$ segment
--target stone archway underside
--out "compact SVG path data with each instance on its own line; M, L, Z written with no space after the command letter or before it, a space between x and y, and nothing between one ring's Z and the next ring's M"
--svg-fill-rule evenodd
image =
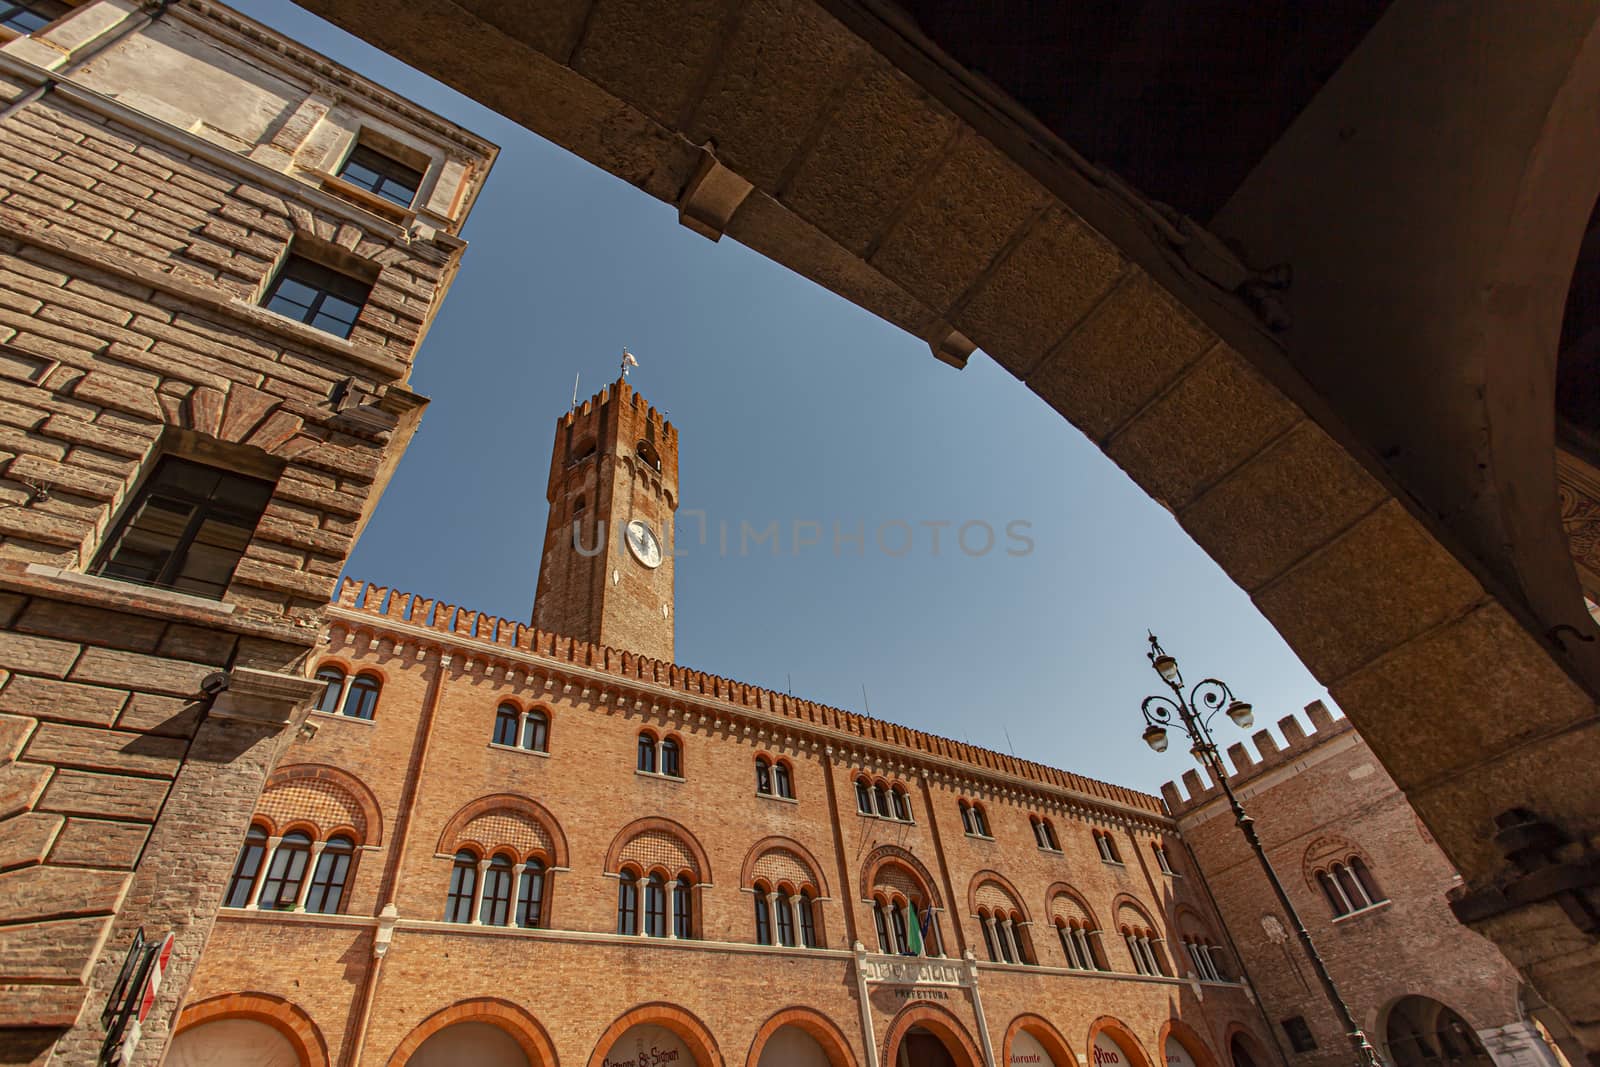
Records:
M1555 622L1504 575L1532 571L1472 553L1483 539L1427 512L1428 485L1400 484L1406 469L1383 455L1391 442L1359 439L1231 290L1252 279L1223 253L1135 206L1032 120L869 0L731 0L691 5L562 0L530 7L473 0L302 0L302 4L680 210L684 223L713 238L725 233L913 333L956 364L977 344L1084 432L1148 492L1169 506L1187 531L1244 588L1364 733L1473 887L1492 884L1507 868L1489 842L1493 817L1513 807L1533 810L1578 837L1600 830L1600 793L1574 788L1600 760L1593 694L1600 689L1600 645L1586 616L1563 644L1545 635ZM1600 1050L1600 1015L1583 994L1600 957L1596 945L1547 964L1558 939L1536 931L1570 927L1558 905L1545 901L1479 925ZM1515 44L1530 56L1572 58L1574 26L1519 19ZM1212 263L1207 282L1184 263Z

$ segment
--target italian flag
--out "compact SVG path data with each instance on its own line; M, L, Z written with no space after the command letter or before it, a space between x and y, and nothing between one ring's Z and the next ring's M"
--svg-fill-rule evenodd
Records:
M908 908L909 916L909 954L919 956L923 954L923 941L919 919L914 909Z

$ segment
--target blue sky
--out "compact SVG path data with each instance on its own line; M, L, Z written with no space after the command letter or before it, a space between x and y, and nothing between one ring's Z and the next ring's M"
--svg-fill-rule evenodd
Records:
M959 372L936 362L924 344L728 239L715 244L678 225L675 211L282 0L232 0L244 12L502 146L502 155L467 227L466 261L419 357L412 384L433 403L350 562L349 574L514 619L528 619L546 518L545 485L555 420L569 405L576 372L586 397L615 377L624 344L640 359L632 382L679 427L681 509L702 509L712 525L707 547L681 534L676 579L676 657L682 663L1117 782L1150 791L1194 765L1178 743L1158 757L1140 742L1139 702L1160 685L1144 657L1146 627L1153 627L1192 678L1219 675L1257 706L1258 727L1326 694L1241 592L1154 503L1072 427L982 354ZM996 533L994 550L969 556L954 541L963 523L986 524ZM776 519L783 536L779 555L763 544L739 553L740 522L760 531ZM833 525L866 531L865 551L834 546ZM794 523L818 523L821 544L794 551ZM1006 525L1025 522L1033 551L1012 556ZM970 525L965 544L975 553L984 543L984 525ZM717 552L716 523L729 523L729 554ZM935 555L929 523L948 522ZM1219 738L1227 744L1244 736L1222 720Z

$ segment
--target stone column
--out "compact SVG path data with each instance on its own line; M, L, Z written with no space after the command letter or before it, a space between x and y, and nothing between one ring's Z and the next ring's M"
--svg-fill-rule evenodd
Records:
M490 861L487 857L479 860L476 869L476 875L470 919L470 925L482 925L481 916L481 907Z
M992 915L986 917L982 920L989 933L989 938L988 943L993 946L993 950L996 956L1003 960L1003 954L1000 949L999 937L999 933L996 921Z
M314 841L309 848L305 865L296 895L294 911L304 911L304 907L320 856L326 845L326 841Z

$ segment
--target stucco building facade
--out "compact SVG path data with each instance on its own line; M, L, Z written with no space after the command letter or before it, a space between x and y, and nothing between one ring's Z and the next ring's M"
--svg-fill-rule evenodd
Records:
M464 245L458 234L497 151L494 147L225 8L205 3L41 2L7 6L0 37L0 1062L93 1063L101 1047L100 1011L137 930L175 935L170 964L135 1056L154 1063L217 911L245 823L287 736L318 688L305 673L335 581L427 401L406 386L416 352L455 274Z

